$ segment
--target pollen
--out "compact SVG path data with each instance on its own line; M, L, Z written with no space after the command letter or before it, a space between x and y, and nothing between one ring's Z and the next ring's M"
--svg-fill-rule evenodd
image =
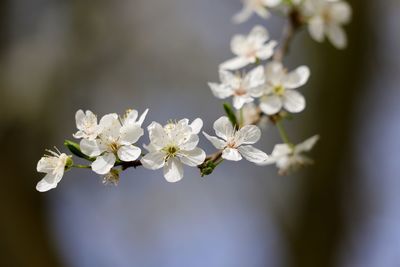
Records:
M281 85L277 85L279 86L275 86L273 90L273 91L276 95L281 96L284 94L285 90L285 88Z
M179 151L180 150L179 147L178 147L174 145L171 145L166 147L162 150L167 154L167 158L175 157Z

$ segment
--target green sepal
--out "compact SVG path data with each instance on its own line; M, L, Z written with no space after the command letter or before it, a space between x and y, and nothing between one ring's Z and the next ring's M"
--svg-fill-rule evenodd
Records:
M74 142L69 140L65 140L64 142L64 146L68 148L71 153L76 156L90 161L94 161L96 159L91 157L90 157L84 154L81 150L79 144L78 144Z
M201 177L203 177L207 175L209 175L213 172L217 165L212 161L211 160L204 163L200 166L200 171Z
M232 106L228 103L224 103L223 105L225 112L227 116L234 128L238 129L239 126L237 118L234 111L233 110Z

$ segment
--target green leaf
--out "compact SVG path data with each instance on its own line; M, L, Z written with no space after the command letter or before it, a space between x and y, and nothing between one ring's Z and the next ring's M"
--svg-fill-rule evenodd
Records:
M226 114L233 126L233 127L237 129L239 126L237 118L234 111L233 110L232 106L228 103L224 103L223 106Z
M94 161L95 159L88 156L83 153L82 152L80 148L79 144L78 144L74 142L69 140L65 140L64 142L64 146L68 148L70 152L76 156L90 161Z

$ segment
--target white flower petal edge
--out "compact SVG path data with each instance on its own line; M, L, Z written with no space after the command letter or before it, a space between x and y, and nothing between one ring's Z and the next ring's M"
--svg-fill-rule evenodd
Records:
M57 185L61 180L64 174L65 167L71 159L67 154L58 152L58 153L48 150L51 155L46 155L42 157L39 161L37 165L37 171L42 173L46 173L42 180L37 183L36 189L40 192L45 192L49 190L57 187Z
M188 166L195 167L203 163L206 157L205 151L197 147L199 141L198 134L202 127L203 123L201 119L197 118L190 125L188 119L183 119L177 122L171 122L163 126L156 122L152 122L148 127L150 142L151 143L144 147L149 150L149 153L144 156L141 160L142 165L146 168L153 170L164 168L164 177L169 182L175 182L180 181L183 177L183 164Z
M234 161L238 161L242 159L242 155L248 161L258 164L261 164L267 161L268 157L266 153L259 150L250 145L242 146L245 144L253 144L257 142L260 138L261 132L257 126L253 125L248 125L243 127L236 131L227 117L223 116L218 119L214 124L214 129L218 137L211 136L204 132L203 131L203 135L218 149L222 149L222 158L228 160Z

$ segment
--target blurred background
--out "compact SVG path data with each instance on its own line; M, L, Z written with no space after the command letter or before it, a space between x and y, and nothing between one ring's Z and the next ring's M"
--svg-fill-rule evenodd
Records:
M266 25L274 39L279 38L284 21L276 16L266 22L255 18L242 25L233 25L229 19L242 7L239 0L195 0L132 1L1 0L0 6L0 134L2 182L0 188L0 266L121 267L129 266L158 267L202 266L253 267L400 267L400 122L400 74L400 1L352 0L353 21L346 29L350 45L346 51L335 50L329 43L317 44L303 31L295 37L291 53L285 62L291 68L304 64L311 66L312 74L309 84L301 89L307 98L308 108L293 121L286 123L293 140L301 141L317 133L322 137L313 154L317 165L290 176L279 177L274 167L255 167L247 162L223 164L212 176L200 179L197 170L186 169L185 179L177 184L167 184L160 171L130 170L123 174L119 187L101 185L101 178L86 170L73 170L67 174L56 189L44 194L38 193L34 186L43 177L34 170L45 149L55 145L62 150L62 142L75 131L74 113L79 109L89 109L100 115L112 112L122 113L128 108L142 110L151 107L146 123L184 117L204 119L206 132L212 132L211 123L222 114L221 101L212 96L206 82L218 80L217 65L230 57L229 40L234 33L247 33L256 22ZM269 152L279 139L275 128L264 131L259 147ZM212 147L202 139L201 146L211 153Z

